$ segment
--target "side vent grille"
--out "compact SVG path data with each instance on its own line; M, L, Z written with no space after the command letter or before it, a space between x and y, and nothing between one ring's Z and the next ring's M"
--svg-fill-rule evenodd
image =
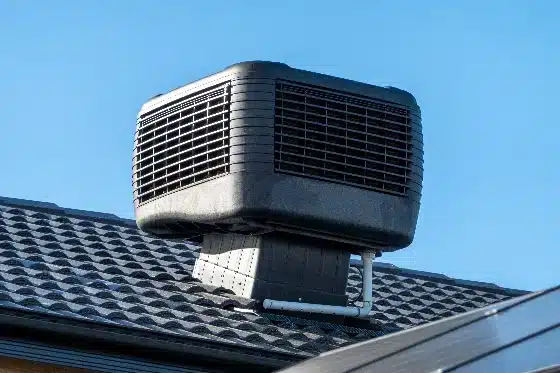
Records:
M136 198L142 203L171 192L229 172L229 131L230 93L229 83L207 89L185 97L148 113L140 118L136 135L136 155L133 161L134 169L134 190Z
M278 81L276 85L275 136L275 168L276 172L298 175L375 190L388 194L406 196L411 169L411 127L409 121L409 112L406 107L330 90L297 84L290 82Z

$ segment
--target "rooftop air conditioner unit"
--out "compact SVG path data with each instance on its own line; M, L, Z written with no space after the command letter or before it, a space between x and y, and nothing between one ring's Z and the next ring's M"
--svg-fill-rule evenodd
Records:
M138 117L133 160L134 205L138 227L159 236L186 238L204 234L203 248L194 273L206 282L229 287L243 295L260 298L272 295L287 300L313 299L332 304L345 305L344 291L350 253L359 253L366 250L389 251L407 247L413 239L420 206L423 154L420 109L411 93L391 87L381 87L291 68L285 64L266 62L245 62L230 66L223 71L151 99L143 105ZM270 275L285 268L293 280ZM320 263L321 269L313 279L306 272ZM335 284L327 289L320 288L327 278Z

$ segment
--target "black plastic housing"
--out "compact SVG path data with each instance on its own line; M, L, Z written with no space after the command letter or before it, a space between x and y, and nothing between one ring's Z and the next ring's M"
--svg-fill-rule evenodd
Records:
M162 236L187 238L209 232L261 233L273 230L338 242L346 250L353 251L360 247L374 247L389 251L407 247L413 239L420 206L423 170L423 147L420 110L414 97L408 92L391 87L381 87L296 69L281 63L255 61L235 64L218 73L149 100L139 111L133 162L134 203L137 223L140 229Z

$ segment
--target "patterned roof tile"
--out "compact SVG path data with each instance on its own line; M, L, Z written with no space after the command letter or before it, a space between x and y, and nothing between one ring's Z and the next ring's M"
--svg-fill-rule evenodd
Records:
M525 292L500 288L492 284L456 280L442 275L404 269L385 263L375 263L373 277L374 306L370 315L370 328L363 329L255 311L255 301L233 295L229 290L200 283L190 275L199 252L197 245L171 240L163 240L139 231L133 222L113 215L61 208L53 204L5 198L0 198L0 307L161 333L188 338L194 338L307 356L463 312L516 296ZM347 294L360 306L361 270L354 264L350 269Z

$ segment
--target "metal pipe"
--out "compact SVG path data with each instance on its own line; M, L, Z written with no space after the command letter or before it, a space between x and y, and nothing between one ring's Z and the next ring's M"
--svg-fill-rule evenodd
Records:
M363 282L362 286L363 300L363 307L350 307L326 305L296 302L282 301L267 299L263 300L263 308L268 309L304 312L346 316L357 317L367 317L372 308L372 261L375 256L375 252L371 251L362 252L363 272Z

